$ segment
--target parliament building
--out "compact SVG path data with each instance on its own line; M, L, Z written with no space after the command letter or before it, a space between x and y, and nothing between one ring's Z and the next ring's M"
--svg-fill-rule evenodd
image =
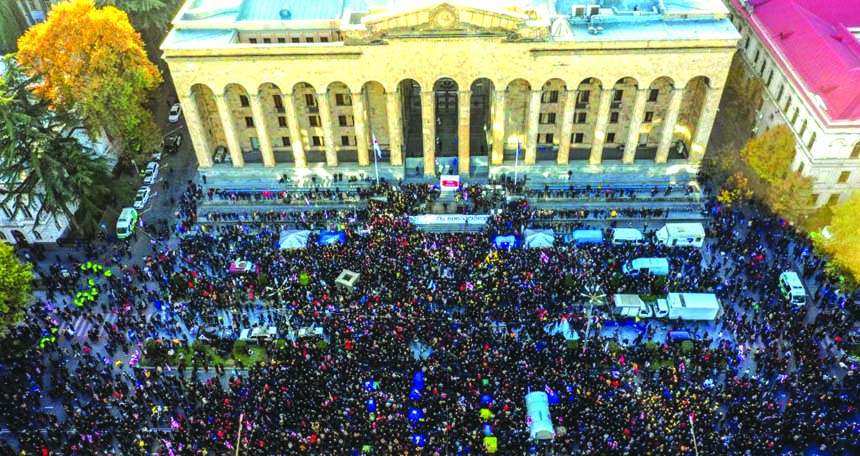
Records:
M182 6L162 47L179 98L201 173L212 179L260 181L286 176L326 178L337 173L355 176L381 175L389 178L430 177L438 173L459 174L465 181L515 172L577 180L579 175L662 175L694 171L706 151L730 64L740 38L721 0L189 0Z

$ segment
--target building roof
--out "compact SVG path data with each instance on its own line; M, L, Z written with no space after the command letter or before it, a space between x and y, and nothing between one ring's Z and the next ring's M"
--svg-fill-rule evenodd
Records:
M751 0L751 9L745 9L741 0L732 0L738 10L744 16L780 64L794 73L808 93L809 99L819 111L832 121L849 121L860 120L860 43L850 29L860 27L860 0Z
M728 18L728 11L720 0L188 0L174 21L174 27L162 47L179 49L217 47L235 43L235 31L253 30L259 27L267 29L316 26L321 27L339 23L348 12L375 15L394 14L444 3L469 8L505 11L527 17L526 13L545 20L552 25L549 38L554 41L622 41L685 40L734 40L740 38ZM577 16L577 6L581 15L584 5L588 6L589 16ZM599 14L589 14L596 8Z

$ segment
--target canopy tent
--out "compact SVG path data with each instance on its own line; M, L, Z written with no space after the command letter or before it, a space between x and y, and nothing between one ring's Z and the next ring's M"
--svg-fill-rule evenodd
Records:
M346 243L346 234L342 231L326 231L324 230L320 232L319 244L324 245L330 245L336 243Z
M306 248L309 236L311 232L307 230L282 230L280 233L279 240L276 246L279 250L302 249Z
M497 235L493 240L493 245L497 248L508 248L517 246L517 241L516 236L512 235Z
M553 246L555 240L554 231L549 229L526 229L524 232L524 246L527 248L549 248Z
M548 406L549 406L549 400L546 392L531 392L525 396L525 400L527 409L527 423L529 427L529 431L531 439L548 440L554 439L555 434L553 428Z
M561 321L545 325L544 330L547 334L552 335L559 334L563 335L566 340L579 340L580 338L576 330L572 330L569 323L564 317Z

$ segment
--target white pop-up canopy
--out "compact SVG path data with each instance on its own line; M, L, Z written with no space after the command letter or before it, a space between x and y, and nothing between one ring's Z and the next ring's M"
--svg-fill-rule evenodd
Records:
M283 230L280 234L277 247L282 250L297 249L302 249L306 248L309 236L311 232L307 230Z
M524 232L524 246L527 248L548 248L553 246L555 239L553 230L547 229L526 229Z
M527 423L529 426L529 431L531 439L550 440L554 438L555 434L548 406L549 406L548 396L546 392L531 392L525 396L527 411Z

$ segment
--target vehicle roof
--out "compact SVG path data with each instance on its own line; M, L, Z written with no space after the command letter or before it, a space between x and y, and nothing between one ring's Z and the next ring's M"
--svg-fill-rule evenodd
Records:
M121 220L125 219L129 219L136 215L137 213L136 209L129 207L125 207L127 208L123 208L118 219Z

